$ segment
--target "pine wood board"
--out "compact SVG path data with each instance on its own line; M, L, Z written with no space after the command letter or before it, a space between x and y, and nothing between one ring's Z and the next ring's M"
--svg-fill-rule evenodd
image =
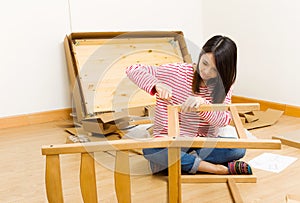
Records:
M298 130L290 132L277 135L272 137L274 139L279 139L282 143L283 144L293 147L298 148L300 148L300 130Z
M118 111L125 108L129 108L144 105L153 105L156 99L140 89L132 82L127 77L125 71L127 67L133 64L139 63L151 65L159 65L167 63L183 62L183 60L178 41L174 41L173 38L144 38L142 39L116 39L116 43L114 39L107 40L106 43L99 45L83 45L73 44L74 54L78 64L80 77L79 77L85 101L86 108L88 113L111 111Z
M256 183L257 179L258 178L254 175L224 175L206 174L197 174L195 175L181 175L182 183L226 183L228 179L229 178L230 178L234 179L236 183Z

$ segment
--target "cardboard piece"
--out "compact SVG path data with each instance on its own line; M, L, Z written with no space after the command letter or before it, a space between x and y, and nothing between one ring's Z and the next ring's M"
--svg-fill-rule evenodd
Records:
M283 111L276 110L272 109L268 109L265 111L253 111L254 117L251 118L253 118L257 117L257 119L255 119L255 121L248 123L247 122L244 124L244 128L249 130L252 129L264 127L272 125L276 123L282 115L283 113Z
M258 120L259 118L259 117L254 115L244 114L245 119L247 123L251 123Z
M244 127L244 128L249 130L264 127L269 126L275 124L279 119L283 113L283 111L276 110L272 109L268 109L265 111L239 111L239 115ZM234 125L232 121L231 121L230 125Z
M153 106L155 103L155 97L151 96L139 88L127 78L125 71L126 67L133 64L140 63L152 65L159 65L167 63L182 62L192 63L191 58L189 54L181 31L161 31L155 32L146 31L144 32L102 32L72 33L65 37L64 44L70 81L70 88L72 93L77 122L82 124L86 131L106 134L117 131L118 126L113 127L114 123L116 117L106 116L112 112L127 112L128 115L143 116L142 114L148 114L153 112L148 109L142 109L147 106Z
M277 139L281 140L282 144L284 144L292 147L299 148L300 148L300 130L295 130L297 131L294 131L286 133L279 135L273 136L272 139Z

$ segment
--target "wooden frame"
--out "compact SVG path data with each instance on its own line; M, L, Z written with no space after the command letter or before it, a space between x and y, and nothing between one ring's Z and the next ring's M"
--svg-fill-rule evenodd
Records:
M256 177L252 175L238 176L240 175L235 176L231 175L225 176L216 176L199 175L192 177L186 176L182 177L180 169L176 171L169 166L169 181L174 179L177 180L171 187L171 193L169 190L169 195L177 192L181 195L181 187L180 185L182 180L183 183L210 182L226 182L232 196L234 202L239 203L243 202L242 198L238 190L236 183L237 176L240 182L256 182ZM260 105L257 103L242 103L240 104L230 104L226 105L222 104L208 105L202 105L197 109L194 110L198 112L203 111L230 111L231 113L233 122L239 139L237 141L241 139L248 141L246 133L241 120L239 116L238 111L251 110L259 110ZM168 135L174 138L180 136L179 117L180 106L168 105ZM173 160L175 155L178 160L179 159L177 164L180 164L180 148L179 151L176 155L169 153L169 158L171 155ZM241 143L237 148L241 147L248 148L244 143ZM181 202L181 198L177 198L176 202ZM232 147L226 146L223 148L230 148Z
M80 122L90 116L90 115L105 112L108 110L93 105L95 89L99 81L93 77L97 71L104 71L96 65L97 68L93 69L88 75L81 70L80 57L86 57L86 48L83 54L78 48L81 46L88 46L99 47L105 45L118 43L120 45L130 42L134 43L127 46L133 50L137 50L134 44L135 41L139 44L147 42L156 42L160 45L163 41L165 43L171 39L179 45L175 52L170 51L175 55L176 51L180 56L180 61L183 62L192 63L191 57L188 51L184 38L183 32L179 31L133 31L129 32L84 32L72 33L69 35L65 36L64 45L68 69L68 73L70 81L70 91L71 89L77 122ZM156 47L151 45L147 49L157 53L157 51L153 50ZM109 100L101 100L96 102L103 105L103 101L109 103ZM123 56L120 59L121 61L129 56ZM113 61L117 59L120 56L117 54ZM141 56L137 56L136 59L140 61ZM97 61L103 60L103 55ZM162 63L167 63L168 60L163 60ZM142 53L144 56L148 56L149 54ZM118 72L125 74L125 71L120 71ZM107 85L106 88L100 90L107 91ZM174 43L169 43L172 48ZM108 90L110 96L112 91ZM89 52L92 56L94 52ZM116 109L110 109L110 111L114 111ZM122 66L127 67L124 63ZM158 62L156 58L155 63ZM118 48L117 50L122 50ZM116 52L115 50L112 54Z
M122 140L81 143L42 146L42 154L46 156L46 172L45 177L47 196L49 202L63 202L63 198L62 183L60 169L60 154L66 154L81 153L80 182L81 191L83 199L88 202L97 202L97 191L93 153L103 151L109 151L113 150L117 151L116 155L115 174L115 188L117 196L119 202L131 202L130 175L128 151L137 148L159 148L159 147L168 148L169 157L168 194L169 202L181 202L181 183L210 182L227 182L232 195L235 202L241 202L242 200L235 183L238 182L256 182L256 178L252 176L234 175L227 176L213 175L181 176L180 151L181 147L191 147L200 148L206 145L210 142L215 144L215 148L237 148L260 149L281 149L281 144L280 140L258 139L248 140L245 138L236 139L216 138L188 138L176 137L179 135L178 114L180 106L168 106L169 117L169 137L165 138L161 138L140 140ZM229 110L234 114L237 114L237 109L250 108L255 108L260 107L256 104L237 104L233 105L207 105L201 107L196 111ZM239 136L242 130L240 125L236 126ZM233 116L234 123L238 123L237 117Z

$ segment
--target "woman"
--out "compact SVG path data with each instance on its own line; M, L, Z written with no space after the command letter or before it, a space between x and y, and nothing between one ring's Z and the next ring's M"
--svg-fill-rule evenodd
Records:
M156 102L154 124L154 137L162 137L167 136L168 121L167 114L167 105L172 104L176 105L181 103L181 112L179 113L180 125L180 136L189 137L218 137L218 128L228 125L231 119L229 111L201 112L191 112L192 109L198 107L202 104L222 103L227 104L231 103L232 86L236 78L237 49L236 45L230 38L218 35L211 38L206 42L202 48L196 68L194 69L192 64L181 63L167 64L156 67L147 65L136 64L128 67L126 71L129 78L142 89L152 95L156 95ZM219 174L252 174L250 166L246 163L242 161L234 161L242 158L245 154L246 149L201 148L203 149L182 149L181 156L181 167L183 171L190 173L195 173L198 171ZM158 172L168 167L168 160L167 149L163 148L153 148L151 149L143 149L144 157L150 161L150 165L153 173Z

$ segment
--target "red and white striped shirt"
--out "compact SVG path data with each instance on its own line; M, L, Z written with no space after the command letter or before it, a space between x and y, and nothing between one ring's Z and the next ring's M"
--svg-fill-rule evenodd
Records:
M206 99L206 103L210 104L212 101L211 95L212 89L205 87L200 87L200 94L195 95L192 91L192 83L194 71L192 64L180 63L175 63L171 64L167 64L159 66L153 66L137 64L127 67L126 72L127 76L137 85L142 89L152 95L156 94L156 100L154 124L154 137L162 137L167 135L168 129L167 102L157 97L155 86L158 82L168 85L172 88L172 102L176 105L182 104L190 96L200 96ZM217 128L230 124L231 116L228 111L213 111L211 112L191 112L179 113L180 129L180 136L187 137L203 136L206 137L217 137ZM232 89L230 89L224 101L224 104L230 104L231 102Z

